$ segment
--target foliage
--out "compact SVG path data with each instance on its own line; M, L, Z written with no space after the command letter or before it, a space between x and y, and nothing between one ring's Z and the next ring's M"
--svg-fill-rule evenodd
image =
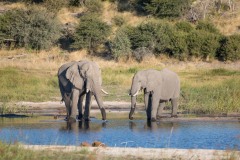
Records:
M107 38L110 34L110 30L111 28L106 23L102 22L100 18L97 16L93 14L88 14L82 17L81 16L80 22L77 28L76 29L76 33L75 33L73 38L74 42L72 46L72 47L76 49L80 49L87 48L90 52L91 53L96 50L99 45L104 43L107 39Z
M68 1L64 0L56 0L58 1L54 0L44 0L44 6L50 11L54 13L56 13L62 8L68 5L69 3Z
M141 48L138 48L133 51L133 55L135 59L139 62L143 61L145 58L148 58L153 56L153 54L148 48L144 47L139 47Z
M1 19L0 20L3 20L3 23L8 25L6 26L2 28L1 29L0 34L2 32L9 36L9 38L14 39L16 42L16 47L24 47L26 48L39 50L44 49L48 49L54 45L57 41L60 36L60 29L61 31L60 24L56 17L46 11L47 10L34 8L29 9L29 10L24 11L26 10L11 10L5 13ZM2 23L1 21L0 24Z
M222 38L220 42L220 46L218 50L218 52L217 54L219 59L223 61L228 61L226 60L235 61L240 60L240 35L230 35L232 36L227 36Z
M187 37L187 41L188 51L190 55L190 56L197 57L205 59L210 58L214 58L216 55L217 48L219 47L219 35L214 34L207 32L203 30L195 30L191 32L190 32L188 36Z
M115 25L120 26L121 26L125 23L125 19L121 16L115 16L114 18L113 16L113 21Z
M135 27L130 27L127 33L131 42L132 48L133 50L140 47L146 47L150 49L151 51L154 48L155 44L155 39L154 39L156 31L157 24L153 22L148 22L146 23L140 24L140 25L134 28Z
M111 52L115 60L117 60L121 57L129 57L129 56L131 52L131 44L129 39L125 32L123 30L119 29L116 33L116 35L112 41L111 42Z
M197 30L202 30L212 33L219 34L219 31L213 24L206 21L199 21L196 27Z
M191 0L186 0L182 1L176 0L149 0L151 1L147 4L146 5L145 10L149 13L155 16L162 18L171 18L180 17L184 14L189 10L191 4Z
M103 6L101 0L85 0L84 3L86 7L88 12L93 13L99 13L97 14L102 13L103 9Z
M188 23L190 22L184 21L180 21L175 24L175 25L177 29L177 30L185 32L190 32L195 29L194 28L192 25L193 24Z

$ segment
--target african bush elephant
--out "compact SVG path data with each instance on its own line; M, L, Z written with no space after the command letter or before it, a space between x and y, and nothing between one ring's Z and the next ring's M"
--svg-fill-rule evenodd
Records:
M139 71L135 74L132 80L132 84L130 92L131 98L131 109L129 115L129 119L133 119L132 115L133 115L136 105L136 97L139 91L139 90L143 89L144 91L144 101L147 115L147 119L152 121L156 121L156 116L161 114L163 110L166 101L171 100L172 106L172 117L177 117L178 101L178 100L180 93L180 81L178 75L172 71L168 69L164 69L160 71L152 69L148 69L150 70L145 70Z
M62 101L64 101L66 106L67 114L66 120L76 120L75 118L81 120L83 117L86 121L90 120L90 116L91 100L93 94L101 111L103 121L106 120L106 114L103 103L101 95L101 90L107 94L106 92L101 89L102 81L101 75L101 71L99 67L95 62L89 61L81 61L77 62L75 61L64 64L59 68L58 73L58 77L60 90L62 97ZM84 115L83 114L83 103L82 105L85 93L86 95ZM77 108L78 110L78 117L77 114Z

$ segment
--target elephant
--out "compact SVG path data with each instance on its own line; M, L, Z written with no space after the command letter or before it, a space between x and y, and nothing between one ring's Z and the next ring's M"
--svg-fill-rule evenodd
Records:
M91 98L93 94L99 107L102 115L102 120L106 120L106 112L103 103L101 95L101 89L104 93L109 94L103 90L101 86L102 84L101 71L98 65L95 62L83 60L81 61L75 61L64 64L59 68L58 73L59 88L61 93L62 99L65 103L67 114L65 120L70 121L70 120L74 121L83 119L88 122L90 120ZM83 112L83 99L86 94L85 106L84 115ZM77 114L77 109L78 111L78 117Z
M147 119L152 121L156 121L157 114L160 116L164 108L166 102L170 100L172 105L172 110L171 117L177 117L178 101L180 94L180 80L177 74L169 69L166 68L162 70L161 71L152 69L138 71L134 76L132 80L132 83L129 95L131 96L131 109L129 115L129 119L132 120L133 118L132 116L135 110L136 106L136 97L141 89L143 89L144 93L144 101L147 117Z

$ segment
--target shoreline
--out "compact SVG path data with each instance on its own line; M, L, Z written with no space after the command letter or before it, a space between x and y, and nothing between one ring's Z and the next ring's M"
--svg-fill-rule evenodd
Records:
M236 160L240 158L240 151L230 150L222 150L200 149L185 149L163 148L131 148L109 147L91 147L71 146L49 145L19 145L21 146L25 149L36 150L36 151L43 150L51 151L66 152L80 152L84 150L92 153L98 156L105 156L117 158L130 158L151 159L202 159L207 160L228 159L236 159Z

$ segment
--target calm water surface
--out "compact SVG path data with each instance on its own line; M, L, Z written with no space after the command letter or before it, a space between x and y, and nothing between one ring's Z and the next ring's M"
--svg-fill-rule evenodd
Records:
M88 123L80 122L69 124L61 120L55 120L52 118L0 118L0 140L9 143L20 142L25 144L38 145L80 145L82 141L91 143L96 140L104 143L108 146L117 147L133 147L156 148L171 148L194 149L236 149L240 150L240 122L199 122L194 121L180 122L161 122L149 123L145 120L135 120L131 121L118 119L110 120L106 123L104 123L100 120L94 119Z

